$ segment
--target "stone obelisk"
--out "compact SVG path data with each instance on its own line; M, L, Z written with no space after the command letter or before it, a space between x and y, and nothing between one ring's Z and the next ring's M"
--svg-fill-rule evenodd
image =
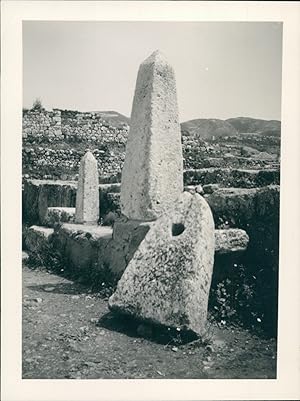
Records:
M130 219L148 221L155 220L166 211L176 200L183 191L183 163L180 126L179 122L177 100L175 75L173 69L160 52L156 51L140 65L136 85L132 109L130 129L126 149L126 155L122 173L121 190L121 210L123 215Z
M82 158L80 163L78 183L77 191L76 196L76 203L75 222L83 224L97 224L99 217L99 186L98 173L97 162L95 158L92 153L88 150Z

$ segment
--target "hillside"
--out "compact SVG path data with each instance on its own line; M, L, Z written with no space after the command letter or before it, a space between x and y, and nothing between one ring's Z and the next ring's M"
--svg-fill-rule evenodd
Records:
M130 120L131 119L115 111L97 111L96 113L100 115L103 119L107 121L109 125L113 126L118 128L124 125L124 124L128 124L129 126Z
M129 125L130 119L122 114L115 111L100 111L82 112L70 110L54 109L61 112L61 115L62 119L73 118L79 115L83 115L85 117L94 115L101 119L106 121L110 127L111 126L118 128L122 128L125 125Z
M236 129L238 133L256 133L261 134L267 136L280 136L281 130L281 122L276 120L265 120L246 117L239 117L235 118L231 118L226 120L226 122L232 125Z
M181 124L181 127L183 135L198 137L202 139L210 140L211 139L216 139L221 137L237 135L237 130L229 123L225 121L218 119L196 119L190 120L185 122Z

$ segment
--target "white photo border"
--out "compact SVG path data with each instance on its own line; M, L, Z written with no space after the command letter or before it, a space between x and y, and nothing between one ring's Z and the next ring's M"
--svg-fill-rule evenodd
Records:
M291 2L153 1L16 1L4 0L1 4L1 68L2 74L1 101L1 207L2 289L1 293L2 309L1 317L2 329L1 337L2 401L68 400L72 401L133 400L300 400L300 245L299 227L300 221L300 31L300 2ZM277 379L259 380L145 380L34 380L22 379L21 341L21 303L22 297L21 236L22 104L22 24L24 20L67 21L247 21L272 21L283 22L282 117L281 152L280 258L279 281L279 321Z

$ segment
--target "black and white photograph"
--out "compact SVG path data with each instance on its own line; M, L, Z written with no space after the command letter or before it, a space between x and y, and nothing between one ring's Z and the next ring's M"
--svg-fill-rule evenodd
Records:
M17 101L19 117L18 131L19 156L15 155L20 171L18 180L19 206L14 208L19 217L20 259L17 285L20 334L18 380L25 383L36 382L77 384L125 382L145 382L149 379L169 384L176 379L185 383L213 381L257 380L269 385L281 380L283 368L279 360L286 351L279 341L289 342L279 334L299 312L296 293L293 312L281 313L289 289L281 290L288 280L293 281L295 268L285 261L283 241L293 248L293 229L289 232L283 219L289 209L297 220L296 197L289 206L286 195L288 132L285 128L286 108L285 79L288 69L284 60L286 24L280 19L171 19L139 18L134 20L102 18L95 10L95 18L44 18L30 13L20 21L18 62L21 91ZM76 8L85 2L53 1L67 11L67 3ZM257 389L253 387L254 399L262 398ZM89 7L101 7L102 1L94 1ZM296 153L290 153L290 166ZM249 396L242 399L252 399L249 383Z
M196 22L30 22L23 22L23 146L22 150L23 204L23 378L44 379L65 378L69 379L222 378L276 378L277 295L279 231L281 108L282 24L275 22Z

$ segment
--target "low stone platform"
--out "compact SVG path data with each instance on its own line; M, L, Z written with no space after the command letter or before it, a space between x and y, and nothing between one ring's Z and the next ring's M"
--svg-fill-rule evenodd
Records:
M248 246L249 241L249 237L245 231L241 229L216 229L215 232L215 253L220 255L225 254L230 254L238 252L242 252L246 250Z
M31 226L27 231L25 235L25 242L27 251L42 254L51 242L62 256L67 268L76 271L94 268L97 270L109 271L112 276L117 280L121 277L126 267L140 244L149 230L152 222L130 221L120 221L115 224L114 228L102 226L65 223L55 233L53 228L38 226ZM249 238L246 232L240 229L228 229L226 230L215 230L215 241L216 243L215 254L219 259L228 255L236 255L241 254L247 249Z
M108 263L109 253L109 245L112 240L112 229L113 228L95 225L71 224L63 224L57 233L56 242L56 246L68 264L67 268L74 269L87 269L93 266L101 268L104 263Z
M50 242L52 238L54 232L53 228L44 227L40 226L36 226L34 225L27 229L24 235L25 236L24 240L25 240L26 249L31 252L34 253L42 253L46 250L45 249Z

